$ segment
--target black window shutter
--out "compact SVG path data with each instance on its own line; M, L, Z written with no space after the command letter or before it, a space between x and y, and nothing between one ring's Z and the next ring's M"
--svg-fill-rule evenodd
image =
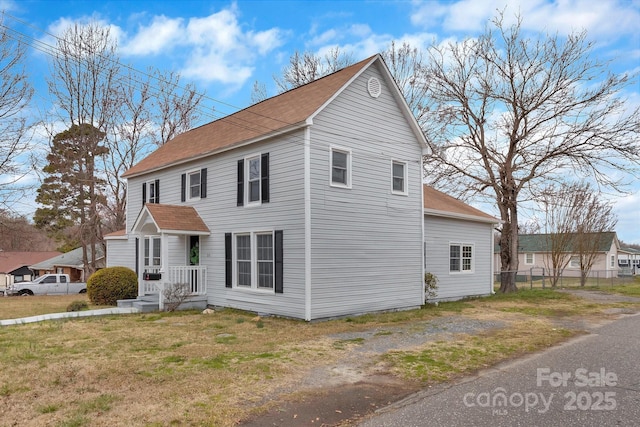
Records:
M143 183L142 186L142 206L143 204L143 207L146 202L146 183Z
M207 168L203 168L200 173L201 183L201 198L206 198L207 196Z
M182 174L181 177L181 201L184 202L186 201L186 174Z
M275 233L274 243L275 271L275 293L283 293L283 230L276 230Z
M239 160L237 164L237 206L243 206L244 198L244 160Z
M155 203L160 203L159 194L160 193L159 188L159 179L156 179L155 182Z
M269 153L264 153L261 157L261 199L262 203L268 203L270 194L269 187Z
M233 264L232 257L232 233L225 233L225 287L230 288L232 287L232 262Z

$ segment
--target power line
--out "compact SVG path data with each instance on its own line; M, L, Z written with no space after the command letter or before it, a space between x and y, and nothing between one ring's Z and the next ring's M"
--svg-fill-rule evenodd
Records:
M211 97L203 93L196 93L202 98L213 102L219 104L231 107L237 111L228 115L217 115L209 110L198 106L196 110L201 116L208 117L214 120L227 120L230 124L260 133L260 131L253 126L259 126L271 132L276 129L238 118L230 119L235 113L241 110L239 107ZM10 37L50 56L56 57L63 54L59 48L32 37L6 25L0 23L0 26L10 32ZM119 68L125 68L133 73L131 77L135 83L144 84L144 82L134 77L136 75L141 75L146 77L151 80L155 80L163 84L170 84L184 91L189 91L190 89L186 87L155 76L113 59L100 54L97 55L103 59L112 63ZM60 41L61 39L55 35L8 13L3 12L3 16L6 16L15 21L52 37L56 40ZM283 120L258 113L254 111L248 111L252 114L259 116L288 125L293 124ZM75 56L70 57L82 66L82 59L79 54ZM160 88L149 86L159 92ZM139 89L138 85L133 88Z

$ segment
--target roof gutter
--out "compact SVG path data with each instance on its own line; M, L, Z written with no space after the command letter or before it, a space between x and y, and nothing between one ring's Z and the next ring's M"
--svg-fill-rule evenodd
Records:
M505 222L496 218L488 218L472 215L457 213L446 211L424 208L424 214L426 215L459 219L469 220L470 221L486 223L493 224L500 224Z

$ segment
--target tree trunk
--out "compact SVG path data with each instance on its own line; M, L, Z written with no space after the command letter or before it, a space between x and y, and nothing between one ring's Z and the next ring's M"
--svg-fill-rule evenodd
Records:
M518 268L518 237L517 214L517 209L514 202L509 206L501 209L501 215L504 222L500 239L501 275L500 293L517 292L516 280L516 276Z

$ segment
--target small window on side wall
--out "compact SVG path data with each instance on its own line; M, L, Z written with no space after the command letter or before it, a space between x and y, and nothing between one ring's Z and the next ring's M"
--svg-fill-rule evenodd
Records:
M392 194L408 195L407 186L407 162L393 160L392 163L391 168Z
M351 152L348 150L332 147L330 150L330 182L332 186L335 186L347 188L351 188Z
M450 246L450 273L473 273L474 258L474 249L472 244L466 244L452 243Z

